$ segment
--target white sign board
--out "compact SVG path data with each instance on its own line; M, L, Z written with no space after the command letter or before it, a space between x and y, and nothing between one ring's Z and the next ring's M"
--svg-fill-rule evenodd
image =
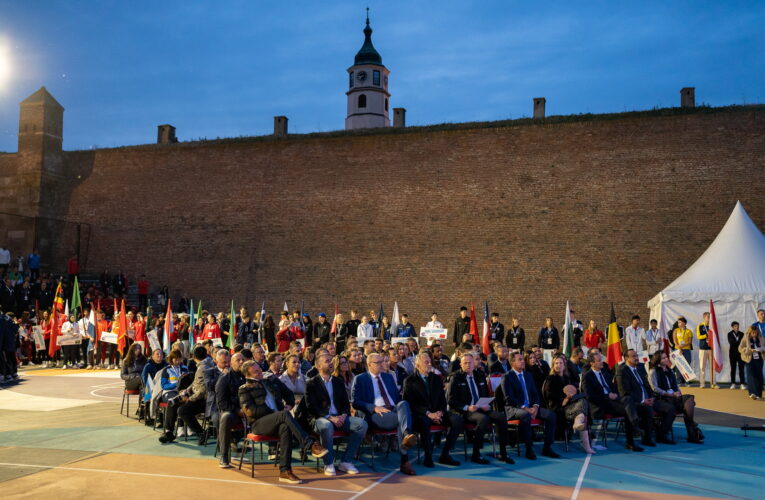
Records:
M683 356L680 350L675 350L670 353L670 358L672 362L673 367L678 369L681 374L686 382L697 378L691 366Z
M62 335L57 338L57 345L60 346L71 345L75 345L79 344L81 339L79 335Z
M100 341L106 343L117 344L118 340L118 336L116 333L112 332L102 332L101 334Z
M43 335L42 331L42 327L38 326L33 326L31 330L31 335L34 340L37 351L41 351L46 349Z

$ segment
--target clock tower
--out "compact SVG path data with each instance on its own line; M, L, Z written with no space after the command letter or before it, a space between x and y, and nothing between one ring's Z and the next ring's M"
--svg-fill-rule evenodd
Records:
M367 8L366 26L363 31L365 36L364 43L355 57L354 65L348 68L348 81L349 89L346 93L347 97L347 116L345 122L345 130L368 128L390 127L389 111L390 107L388 87L389 70L382 64L382 58L373 46L371 39L372 30L370 26Z

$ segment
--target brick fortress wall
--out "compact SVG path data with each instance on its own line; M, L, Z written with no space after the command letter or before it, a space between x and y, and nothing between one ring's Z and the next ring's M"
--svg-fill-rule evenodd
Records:
M592 317L605 324L612 300L621 319L638 312L647 315L646 301L684 271L710 244L739 198L760 228L765 228L765 109L755 107L673 116L636 116L488 128L463 126L450 130L411 129L402 133L212 142L146 146L64 153L65 181L55 209L67 219L93 223L88 259L89 271L123 268L133 276L145 270L152 284L168 283L177 291L186 291L217 310L227 310L230 299L256 310L263 299L272 313L286 300L292 308L304 300L308 312L330 311L336 301L342 310L378 308L381 300L389 314L395 299L416 325L422 325L434 309L450 324L459 306L475 302L479 312L485 298L507 325L510 314L519 314L528 330L536 330L548 313L560 324L567 299L583 322Z

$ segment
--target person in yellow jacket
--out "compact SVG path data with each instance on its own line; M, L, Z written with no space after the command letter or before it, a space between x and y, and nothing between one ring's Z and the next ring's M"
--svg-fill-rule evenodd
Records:
M686 318L682 316L677 319L677 328L674 329L672 333L672 337L675 349L679 349L690 366L692 360L691 354L693 333L690 330L686 328L687 322ZM677 369L676 374L680 382L683 381L682 385L687 385Z
M696 327L696 337L699 342L699 372L700 388L705 388L706 380L706 371L709 371L711 388L716 389L719 387L715 384L715 372L713 362L713 352L711 346L708 342L710 313L706 311L703 315L703 321Z

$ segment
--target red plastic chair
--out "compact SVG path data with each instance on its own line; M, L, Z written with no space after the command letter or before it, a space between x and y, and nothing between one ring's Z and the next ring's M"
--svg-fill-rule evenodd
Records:
M263 449L262 447L263 443L276 443L277 457L278 461L279 447L279 437L275 436L261 435L252 433L248 433L245 438L242 447L239 464L239 470L241 470L245 454L249 446L251 453L251 477L254 478L255 458L255 443L260 443L261 460L263 456ZM274 464L276 467L277 463L275 460Z
M507 424L508 426L508 432L515 431L516 442L515 446L518 456L520 456L520 419L515 419L513 420L508 420ZM533 432L535 428L538 428L542 426L544 422L540 419L533 418L530 423Z

